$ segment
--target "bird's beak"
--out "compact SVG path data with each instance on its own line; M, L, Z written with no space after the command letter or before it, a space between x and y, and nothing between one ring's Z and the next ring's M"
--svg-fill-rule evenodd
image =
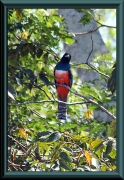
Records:
M70 58L70 55L68 54L64 57Z

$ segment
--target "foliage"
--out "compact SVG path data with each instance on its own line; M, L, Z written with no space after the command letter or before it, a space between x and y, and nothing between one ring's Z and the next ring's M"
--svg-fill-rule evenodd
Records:
M114 69L112 72L111 76L108 81L108 89L110 89L112 93L114 93L116 89L116 65L115 63L113 67Z
M53 71L54 68L59 59L62 52L59 42L63 42L69 45L75 41L65 28L65 22L63 18L57 14L57 10L35 9L10 9L8 12L8 148L8 171L116 171L116 120L104 123L100 118L100 121L94 118L94 111L99 109L99 107L86 100L89 99L96 102L101 106L103 105L110 113L116 114L115 106L111 106L111 102L116 100L116 92L112 95L105 86L101 86L102 83L107 84L108 79L104 76L98 73L101 84L96 81L92 81L86 82L82 85L74 70L76 64L72 64L72 69L74 76L74 82L72 88L72 92L70 92L68 101L70 104L68 107L68 112L69 116L67 121L63 123L60 120L56 119L57 103L57 97L54 84ZM111 61L111 53L100 57L98 55L93 59L92 64L98 70L105 74L109 74L111 71L111 65L114 61ZM79 67L83 67L86 71L90 70L94 70L86 64L80 64ZM86 15L83 20L83 24L86 24L90 21L85 17L90 15L85 9ZM59 26L61 22L64 26ZM86 99L82 97L88 97Z

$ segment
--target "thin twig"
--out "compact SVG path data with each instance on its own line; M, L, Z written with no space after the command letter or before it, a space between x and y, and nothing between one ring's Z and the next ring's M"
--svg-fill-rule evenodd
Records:
M8 135L8 137L15 141L16 143L20 145L25 152L26 152L25 148L27 147L25 146L18 141L14 138L12 136Z
M39 117L44 119L41 115L41 114L36 111L32 108L28 107L30 110L32 112Z
M101 72L95 68L93 65L90 64L90 63L87 64L91 69L95 70L97 72L102 75L105 76L106 78L110 78L110 76L109 75L107 75ZM86 64L86 63L85 63Z
M9 160L8 161L9 163L14 166L21 167L19 166L25 167L27 165L25 164L16 164Z
M80 35L84 35L95 32L96 31L100 28L102 27L115 28L117 27L105 25L102 24L100 23L98 24L101 24L101 25L96 28L96 29L85 32L81 32L77 33L72 32L72 34L74 34L76 36Z
M86 63L74 63L70 65L72 66L76 66L76 67L81 65L84 64L85 64L90 67L90 68L94 70L100 74L107 78L110 78L110 76L105 74L98 70L92 65L89 63L88 64Z
M46 96L47 96L50 101L51 99L47 94L44 89L43 89L36 85L32 85L35 87L39 89L44 92Z
M94 18L92 19L103 27L112 28L117 28L115 26L111 26L103 24L98 21Z
M33 104L46 103L46 102L51 103L49 102L54 103L56 102L57 103L63 103L67 105L74 105L79 104L83 104L90 103L88 101L86 102L83 101L79 102L69 103L57 100L43 100L39 101L28 101L21 103L8 103L8 106L20 106L24 105Z
M75 36L79 35L83 35L95 32L96 31L100 28L103 27L102 25L96 28L96 29L85 32L75 33L73 32L72 34L76 35Z
M92 47L91 52L90 52L86 61L86 64L88 64L88 60L91 55L93 51L93 44L92 33L91 34Z

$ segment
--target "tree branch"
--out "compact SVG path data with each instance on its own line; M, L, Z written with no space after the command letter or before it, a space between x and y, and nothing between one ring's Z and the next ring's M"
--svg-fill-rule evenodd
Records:
M86 64L92 69L99 73L100 74L106 77L106 78L110 78L110 76L103 73L98 70L92 65L89 63L84 63Z
M86 102L82 101L83 102L68 103L62 101L56 100L48 100L36 101L30 102L16 103L8 103L9 106L18 106L30 104L37 103L52 102L54 103L57 102L63 103L69 105L82 104L91 103L97 106L98 107L112 118L115 119L116 119L116 116L115 116L106 109L101 105L91 99L88 98L70 89L70 87L65 85L57 84L57 83L54 85L59 86L66 88L71 92L76 95L86 100Z
M88 102L93 104L100 108L100 109L110 116L111 118L116 119L116 116L115 116L106 109L101 105L91 99L88 98L82 95L77 93L78 92L73 92L75 91L71 90L69 86L63 85L65 86L58 84L55 85L60 86L61 86L66 88L70 90L69 91L78 96L82 98L87 100Z
M62 103L67 105L71 105L82 104L91 103L87 101L87 102L82 101L80 102L69 103L57 100L43 100L41 101L28 101L21 103L8 103L8 106L21 106L31 104L36 104L49 102L48 103L52 102L50 103ZM32 111L33 113L33 110ZM40 115L40 114L39 113L39 115Z
M98 27L94 29L89 31L76 33L72 32L71 34L75 36L82 35L84 35L95 32L96 31L100 28L102 27L115 28L117 27L111 26L110 26L102 24L100 24L102 23L95 21L101 25L99 26Z

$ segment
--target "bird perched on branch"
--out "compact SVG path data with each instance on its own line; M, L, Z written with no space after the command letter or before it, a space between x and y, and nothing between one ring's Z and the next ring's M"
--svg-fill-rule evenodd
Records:
M71 70L71 67L69 63L71 58L71 55L67 53L65 53L61 59L57 64L54 69L54 71L55 83L58 96L58 100L60 101L67 102L67 98L69 91L70 90L65 87L63 86L65 85L71 88L72 84L73 78ZM59 119L66 120L67 106L66 104L58 102L60 103L58 103L58 107L57 118ZM60 84L61 86L58 85Z

